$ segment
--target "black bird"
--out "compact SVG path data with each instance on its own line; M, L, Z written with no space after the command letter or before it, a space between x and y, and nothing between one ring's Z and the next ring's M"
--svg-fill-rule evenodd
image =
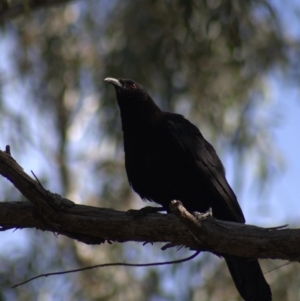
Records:
M169 205L171 200L180 200L188 211L205 212L212 207L213 216L217 219L236 222L245 223L245 219L236 197L233 191L226 180L224 167L212 145L206 141L198 128L186 119L182 115L161 111L141 84L129 79L106 78L105 82L111 83L115 87L118 103L120 110L124 142L125 160L125 165L129 183L142 199L152 201L161 205L169 213ZM264 277L257 260L225 255L225 259L232 277L239 292L245 301L267 301L272 300L271 290Z

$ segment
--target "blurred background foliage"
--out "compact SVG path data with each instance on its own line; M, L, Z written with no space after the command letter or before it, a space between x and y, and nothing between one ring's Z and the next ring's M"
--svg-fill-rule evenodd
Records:
M271 102L267 77L274 71L282 72L290 84L299 82L299 41L286 35L282 28L280 14L271 0L232 1L227 0L127 1L88 0L84 1L14 1L0 0L1 39L0 86L0 128L1 148L10 143L13 156L28 171L33 169L46 187L79 203L125 210L144 206L130 189L125 175L119 114L112 88L104 85L103 80L106 76L132 78L143 84L162 108L183 114L200 127L207 139L213 142L222 157L230 156L235 180L235 189L242 190L246 164L255 165L253 177L257 188L263 188L279 169L282 161L272 139L272 130L280 121L280 113L267 114ZM10 286L36 274L113 261L147 262L187 256L187 250L161 252L159 246L144 246L132 243L94 246L89 246L49 233L22 230L4 237L10 243L1 249L0 286L0 300L240 300L223 261L209 254L202 254L198 259L179 266L148 269L110 268L38 280L14 290ZM297 300L299 292L297 266L291 265L266 275L272 287L275 300ZM21 196L5 181L0 181L0 190L3 201L21 200ZM277 265L273 262L263 262L263 269L267 270ZM8 236L18 237L14 242Z

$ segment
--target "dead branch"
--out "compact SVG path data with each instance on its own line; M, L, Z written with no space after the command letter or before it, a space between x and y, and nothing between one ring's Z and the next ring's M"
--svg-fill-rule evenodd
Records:
M167 242L170 246L182 245L194 250L210 251L219 254L230 254L245 257L260 258L283 259L293 261L299 261L300 247L300 230L296 229L263 228L254 226L227 222L217 220L208 215L195 216L186 211L180 202L172 202L171 209L176 216L171 214L151 214L141 217L133 217L124 212L116 211L112 209L78 205L46 190L36 181L29 177L11 156L9 152L0 151L0 174L6 177L30 202L0 202L0 226L3 231L14 228L34 228L45 231L51 231L88 244L97 244L105 242L125 242L129 241L144 242Z

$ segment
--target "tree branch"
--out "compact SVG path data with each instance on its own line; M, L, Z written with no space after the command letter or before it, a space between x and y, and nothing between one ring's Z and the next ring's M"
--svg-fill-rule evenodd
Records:
M42 188L40 184L27 175L11 156L9 152L0 152L0 174L7 178L31 202L0 202L0 227L4 230L15 228L34 228L46 231L52 231L89 244L96 244L115 241L120 242L132 241L141 242L168 242L170 246L183 245L191 249L209 251L219 254L228 254L246 257L259 258L285 259L292 261L299 261L300 247L300 229L267 229L249 225L220 221L206 215L192 215L184 209L180 202L172 202L171 209L176 215L170 214L151 214L141 217L133 217L123 212L102 208L74 204L67 200Z
M217 220L213 218L210 212L204 214L196 213L193 215L186 210L180 201L172 201L170 205L172 213L176 215L183 224L186 225L195 238L204 244L207 249L212 250L216 253L223 253L245 257L261 258L284 259L292 261L299 261L300 257L300 246L299 242L300 236L300 229L283 229L285 226L270 228L263 228L255 226L231 222Z

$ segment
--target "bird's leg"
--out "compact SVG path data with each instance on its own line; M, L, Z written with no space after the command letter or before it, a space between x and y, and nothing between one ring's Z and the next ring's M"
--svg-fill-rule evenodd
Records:
M138 210L132 209L129 210L125 213L128 215L135 217L139 217L146 216L147 214L160 212L163 211L167 211L163 208L165 207L155 207L147 206Z

